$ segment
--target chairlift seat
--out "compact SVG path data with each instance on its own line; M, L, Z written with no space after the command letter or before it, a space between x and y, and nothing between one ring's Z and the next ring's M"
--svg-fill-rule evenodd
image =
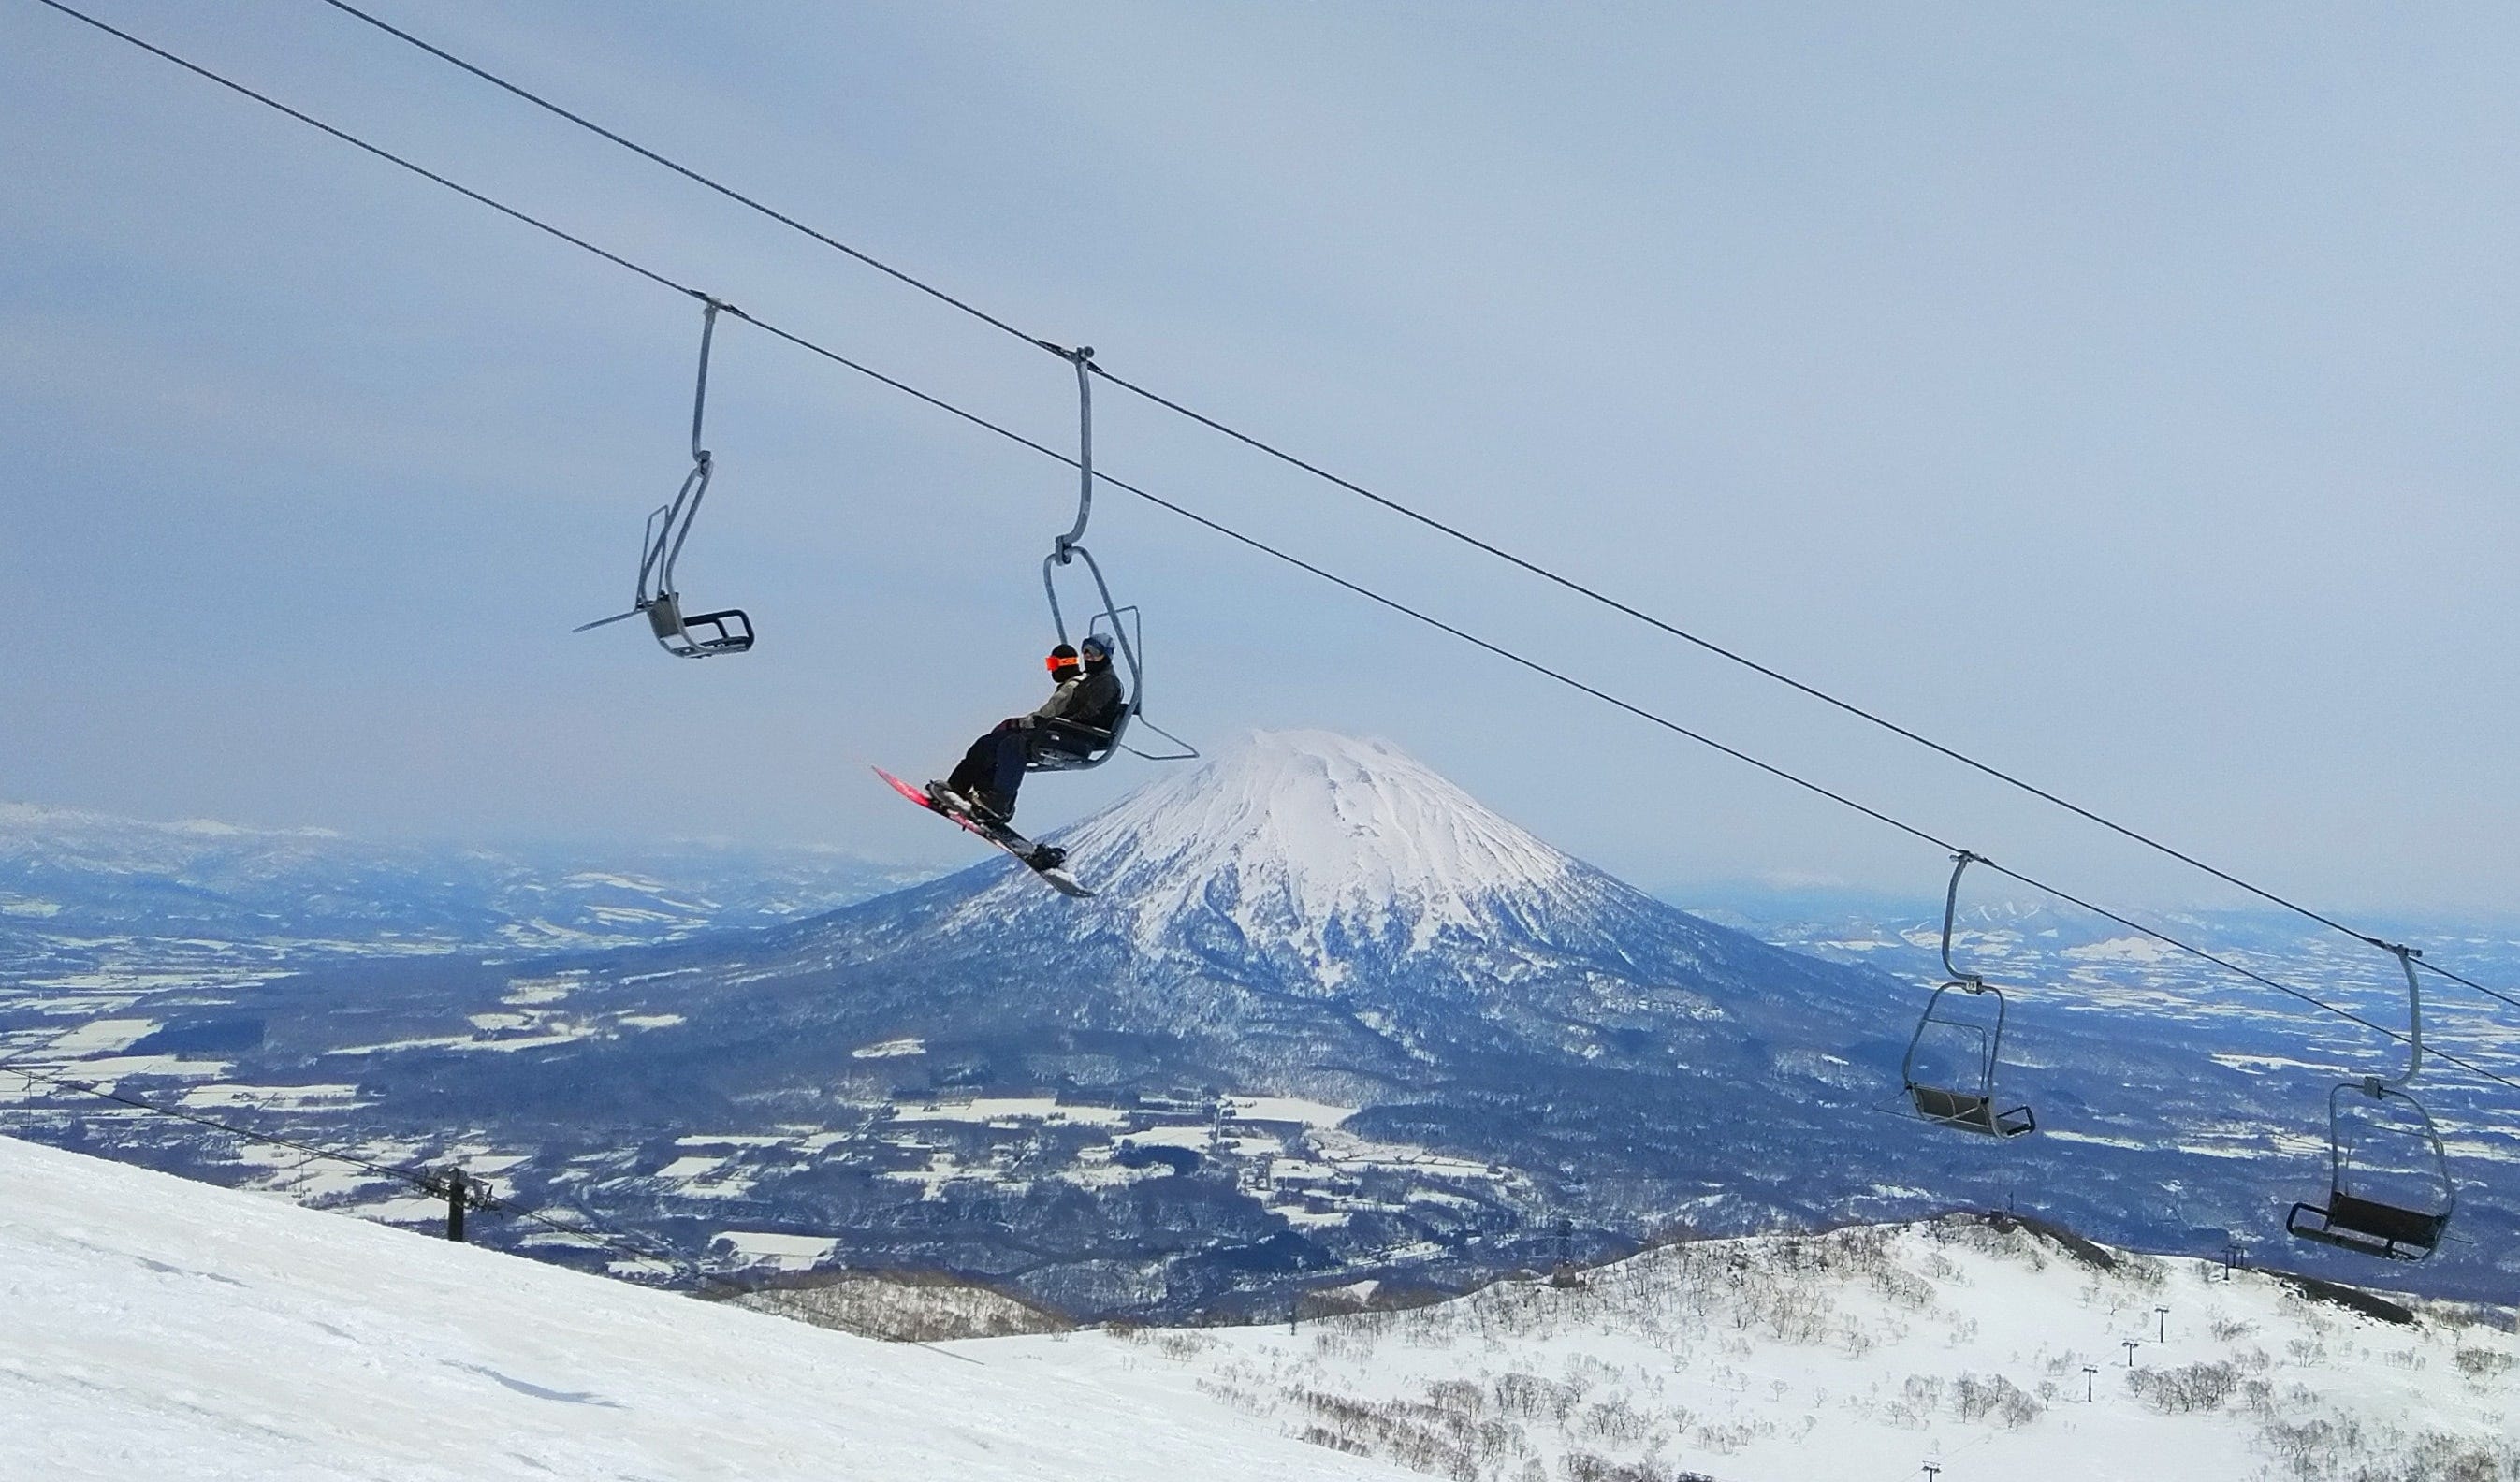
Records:
M2386 1258L2410 1261L2422 1260L2436 1249L2451 1220L2451 1212L2416 1210L2360 1196L2340 1189L2333 1190L2325 1208L2304 1203L2294 1204L2286 1221L2287 1233L2302 1238Z
M1960 1130L2008 1139L2035 1130L2035 1118L2026 1104L1998 1113L1990 1097L1910 1082L1908 1089L1919 1117Z
M645 607L653 635L668 651L680 656L697 657L746 651L754 645L754 632L745 613L738 608L687 615L680 611L678 596L667 592L652 599Z
M1080 727L1060 727L1060 732L1066 739L1084 742L1080 749L1058 744L1046 746L1028 753L1026 763L1027 772L1048 772L1088 769L1108 758L1114 745L1110 734Z
M1093 767L1108 757L1126 730L1131 708L1124 701L1116 721L1107 729L1090 727L1074 721L1052 719L1040 722L1040 728L1051 736L1055 743L1027 754L1026 771L1031 772L1079 770Z

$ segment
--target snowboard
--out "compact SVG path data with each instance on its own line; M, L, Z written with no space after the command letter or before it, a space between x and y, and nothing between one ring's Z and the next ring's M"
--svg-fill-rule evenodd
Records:
M1031 857L1035 844L1007 827L989 824L938 802L924 790L878 767L874 768L877 775L904 797L925 810L950 819L962 828L1011 854L1054 888L1073 898L1089 898L1097 893L1084 886L1061 867L1043 868L1034 864Z

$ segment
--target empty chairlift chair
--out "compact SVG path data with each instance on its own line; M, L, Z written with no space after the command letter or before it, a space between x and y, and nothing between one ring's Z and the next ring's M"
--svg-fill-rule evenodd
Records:
M2422 1046L2420 996L2412 948L2374 942L2397 957L2409 989L2410 1057L2405 1076L2393 1081L2376 1075L2336 1085L2329 1096L2331 1184L2325 1204L2296 1203L2287 1215L2286 1230L2297 1237L2385 1259L2419 1261L2431 1256L2445 1235L2455 1206L2455 1189L2439 1130L2429 1112L2408 1089L2420 1072Z
M704 657L747 651L755 640L747 614L736 608L686 614L675 582L675 566L708 488L713 470L712 454L701 445L708 371L715 320L722 309L742 313L717 299L703 296L704 317L692 425L692 467L674 500L651 513L646 526L632 610L579 626L582 631L644 614L661 648L678 657Z
M2027 1104L1998 1110L1996 1082L2006 1013L2004 995L1976 974L1960 972L1952 962L1952 939L1958 882L1967 866L1980 858L1964 851L1958 855L1948 890L1940 950L1948 978L1931 995L1903 1059L1903 1081L1913 1109L1920 1118L1949 1128L2002 1139L2034 1131L2036 1120ZM1979 1007L1992 1001L1991 1017Z

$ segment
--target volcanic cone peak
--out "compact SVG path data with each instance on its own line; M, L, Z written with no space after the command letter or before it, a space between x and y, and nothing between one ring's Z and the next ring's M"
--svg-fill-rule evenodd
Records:
M1063 834L1071 871L1102 893L1081 908L1030 895L1039 886L1019 878L1004 881L969 904L995 913L1066 910L1078 930L1116 931L1149 952L1187 945L1227 946L1272 955L1285 950L1320 966L1364 951L1378 955L1422 952L1440 941L1493 941L1500 935L1542 936L1575 905L1614 894L1623 908L1641 897L1502 818L1450 782L1387 742L1309 730L1254 733L1205 764L1148 786Z

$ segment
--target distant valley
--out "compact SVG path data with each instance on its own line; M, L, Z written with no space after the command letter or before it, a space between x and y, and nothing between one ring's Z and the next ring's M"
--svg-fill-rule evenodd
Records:
M2325 1085L2377 1058L2358 1030L2088 921L1979 909L1963 920L1962 951L2015 994L2006 1081L2040 1106L2041 1133L1998 1147L1898 1115L1897 1059L1934 976L1932 921L1733 899L1689 915L1552 850L1387 746L1302 732L1259 739L1220 764L1157 784L1063 836L1103 898L1076 907L1001 861L903 889L854 862L678 860L683 873L481 865L460 888L310 861L297 873L237 868L285 902L320 876L388 928L319 934L276 904L259 935L225 938L210 907L189 966L146 930L159 881L83 895L57 864L8 865L0 888L54 912L9 915L12 991L0 1004L11 1054L391 1164L459 1158L528 1204L586 1216L729 1273L888 1267L957 1271L1079 1316L1268 1313L1314 1289L1362 1280L1439 1288L1617 1252L1675 1230L1722 1235L2006 1204L2126 1244L2207 1253L2235 1238L2258 1259L2452 1294L2507 1294L2520 1271L2520 1146L2509 1098L2445 1075L2433 1094L2464 1186L2458 1243L2426 1268L2377 1268L2283 1240L2281 1206L2323 1189ZM19 1134L410 1223L432 1216L406 1189L56 1091L0 1089L0 1124ZM2252 917L2187 923L2289 976L2333 967L2337 997L2388 1022L2386 979L2301 932ZM2438 1008L2441 1040L2512 1074L2520 1036L2482 1000ZM614 1259L537 1228L486 1220L478 1236L587 1265ZM2462 962L2520 964L2509 939L2472 932Z
M697 841L613 849L583 845L498 848L363 839L331 831L255 829L209 821L152 823L65 808L0 802L0 1031L22 1043L45 1014L92 1018L155 991L249 984L322 964L458 952L521 957L666 941L705 930L756 926L809 916L905 884L922 875L831 850L742 848Z

